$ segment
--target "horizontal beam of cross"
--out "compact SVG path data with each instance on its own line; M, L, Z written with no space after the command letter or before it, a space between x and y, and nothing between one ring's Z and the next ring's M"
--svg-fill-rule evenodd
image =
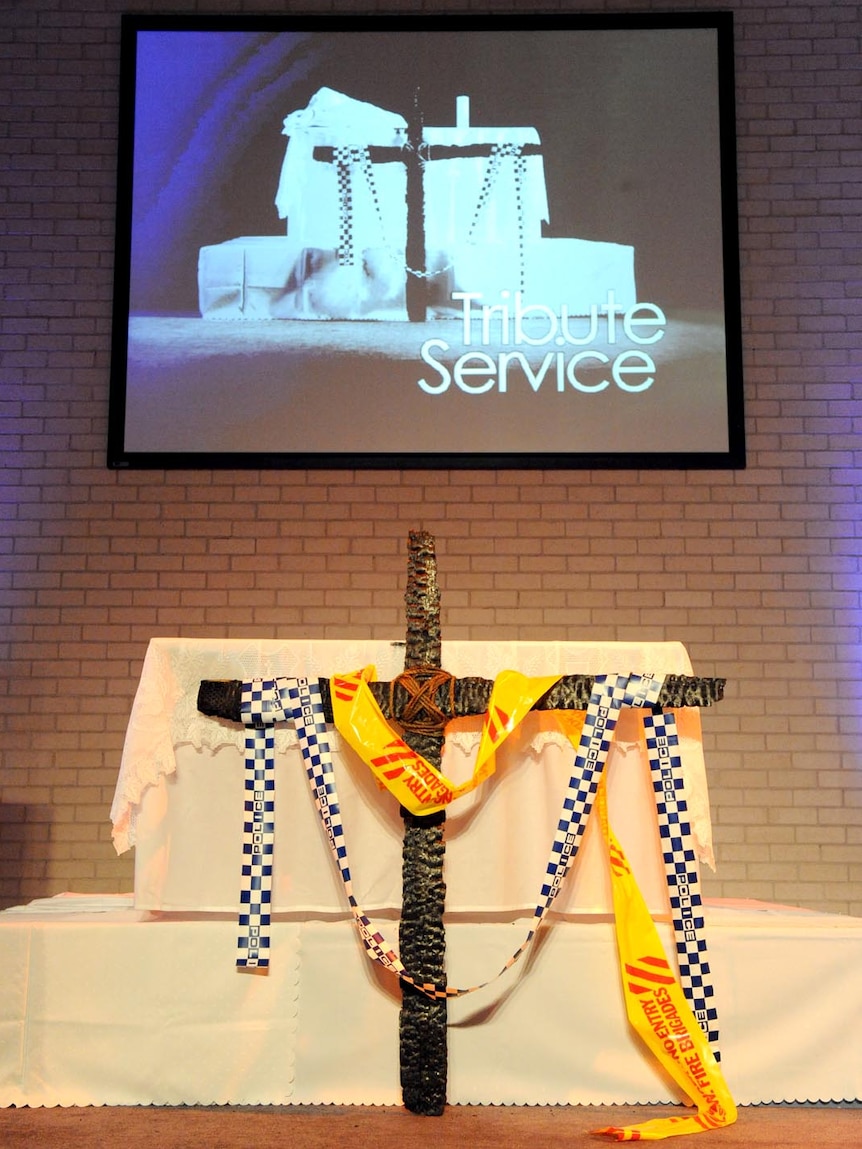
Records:
M445 719L482 714L487 709L493 687L492 680L476 677L454 678L446 676L448 680L438 686L433 701ZM665 677L657 705L661 709L709 706L722 700L726 679L697 677L671 674ZM240 680L202 680L198 695L198 710L205 715L241 722L240 706L242 685ZM590 675L566 675L533 705L533 710L586 710L596 680ZM413 692L408 684L414 680L409 673L397 676L392 682L369 682L370 690L386 718L398 720ZM330 696L330 678L320 678L320 684L326 722L333 723Z
M449 145L422 143L418 153L422 162L466 158L479 158L488 157L494 154L496 146L492 144ZM368 157L372 163L398 162L407 163L410 158L410 151L400 146L371 145L367 147ZM326 162L334 162L338 151L334 146L319 145L314 148L312 157L315 161ZM542 154L541 144L524 144L519 146L519 153L524 156L537 156Z

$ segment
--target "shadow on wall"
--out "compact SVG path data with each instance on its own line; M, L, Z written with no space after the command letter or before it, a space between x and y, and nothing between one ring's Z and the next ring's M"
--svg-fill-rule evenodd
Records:
M0 803L0 910L48 895L47 868L47 844L50 833L50 811L48 807Z

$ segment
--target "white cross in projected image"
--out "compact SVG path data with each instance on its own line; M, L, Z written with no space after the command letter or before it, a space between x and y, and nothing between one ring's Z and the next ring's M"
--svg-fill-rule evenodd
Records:
M423 322L427 319L428 297L428 280L426 262L426 201L424 172L429 163L446 160L481 157L493 157L501 154L500 145L492 143L450 144L432 144L426 141L422 114L417 101L407 122L407 147L368 146L367 151L370 163L401 163L405 165L407 219L405 296L408 319L412 322ZM338 163L338 149L330 146L316 146L312 158L317 161ZM457 129L462 130L469 128L469 104L466 97L458 97ZM521 143L509 149L508 154L520 156L541 155L540 144ZM519 201L519 215L523 213L523 205Z

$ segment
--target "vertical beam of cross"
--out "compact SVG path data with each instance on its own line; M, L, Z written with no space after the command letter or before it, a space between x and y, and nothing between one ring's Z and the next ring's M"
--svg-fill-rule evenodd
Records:
M405 257L406 265L405 300L408 320L412 322L425 322L427 314L428 282L426 272L425 206L423 165L424 127L417 90L413 111L408 121L408 146L406 160L407 227Z
M401 959L407 970L421 980L445 985L445 932L443 922L446 890L443 872L445 810L428 816L416 816L402 807L404 834L402 860L402 909L399 939ZM402 1097L406 1108L421 1115L434 1116L442 1114L446 1103L447 1071L447 1000L431 999L410 985L402 982L402 1004L400 1020L400 1054ZM407 617L405 670L441 668L440 601L433 536L426 532L410 532L407 588L405 597ZM433 734L404 731L403 737L409 746L433 765L440 767L444 736L442 728Z

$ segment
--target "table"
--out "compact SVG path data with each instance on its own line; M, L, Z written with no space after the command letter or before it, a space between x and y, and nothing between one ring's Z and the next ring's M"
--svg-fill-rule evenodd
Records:
M232 966L235 928L229 917L149 913L134 909L132 895L97 899L61 895L0 916L0 1105L398 1104L398 987L376 974L347 921L278 919L273 926L273 962L268 976L238 973ZM632 1104L676 1100L625 1022L611 921L605 914L554 920L531 960L476 996L449 1003L450 1104ZM758 903L707 902L711 964L721 1011L723 1071L737 1103L862 1100L862 920ZM505 959L523 935L523 920L450 924L448 932L452 976L468 979ZM667 945L670 927L658 924Z

